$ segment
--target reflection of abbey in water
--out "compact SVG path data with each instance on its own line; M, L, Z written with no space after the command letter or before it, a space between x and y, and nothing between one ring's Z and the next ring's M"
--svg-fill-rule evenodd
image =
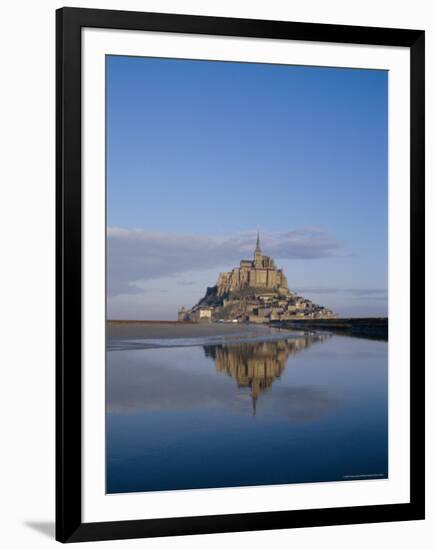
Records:
M313 335L315 336L288 339L284 340L232 344L217 346L204 346L205 355L214 359L217 371L226 374L234 379L239 387L245 387L250 388L254 415L256 408L256 402L260 393L267 391L271 388L275 380L279 379L286 367L289 356L294 355L315 343L325 341L331 335Z

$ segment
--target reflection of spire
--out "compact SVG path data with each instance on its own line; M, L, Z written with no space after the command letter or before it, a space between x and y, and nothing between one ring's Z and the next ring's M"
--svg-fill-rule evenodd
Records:
M256 409L257 395L253 395L253 393L251 394L252 402L252 412L253 416L256 416Z
M214 359L217 371L225 373L235 380L239 388L249 388L252 405L252 414L256 415L257 400L261 394L270 390L274 382L280 378L285 369L289 357L297 354L317 342L322 342L331 336L328 335L305 335L273 341L241 342L223 345L204 346L205 355Z

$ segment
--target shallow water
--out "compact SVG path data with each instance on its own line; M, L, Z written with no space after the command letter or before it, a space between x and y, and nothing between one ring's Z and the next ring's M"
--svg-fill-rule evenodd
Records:
M107 359L107 489L109 493L347 480L385 478L388 473L387 440L387 343L342 336L271 331L256 335L249 331L225 336L182 339L119 340L110 343Z

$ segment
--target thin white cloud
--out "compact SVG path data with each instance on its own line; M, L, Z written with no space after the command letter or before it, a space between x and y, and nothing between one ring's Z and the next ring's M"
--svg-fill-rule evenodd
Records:
M257 232L242 233L230 236L206 236L149 232L139 229L127 229L116 227L109 227L107 232L108 292L110 296L141 293L145 290L135 283L159 277L228 265L229 270L241 259L252 257ZM277 259L317 259L334 255L343 244L328 234L316 228L303 228L293 231L261 234L263 252Z
M324 287L299 287L294 290L302 294L318 294L322 295L335 294L348 294L357 299L372 300L381 300L379 301L387 300L387 289L371 288L346 288Z

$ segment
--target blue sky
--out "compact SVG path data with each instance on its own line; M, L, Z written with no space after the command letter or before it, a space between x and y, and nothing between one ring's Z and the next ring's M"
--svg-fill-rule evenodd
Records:
M274 255L277 264L285 269L290 288L344 315L387 315L387 99L388 73L383 71L108 56L107 61L107 107L108 317L174 319L180 306L192 306L216 280L219 271L230 270L242 256L251 257L256 231L260 229L264 253Z

